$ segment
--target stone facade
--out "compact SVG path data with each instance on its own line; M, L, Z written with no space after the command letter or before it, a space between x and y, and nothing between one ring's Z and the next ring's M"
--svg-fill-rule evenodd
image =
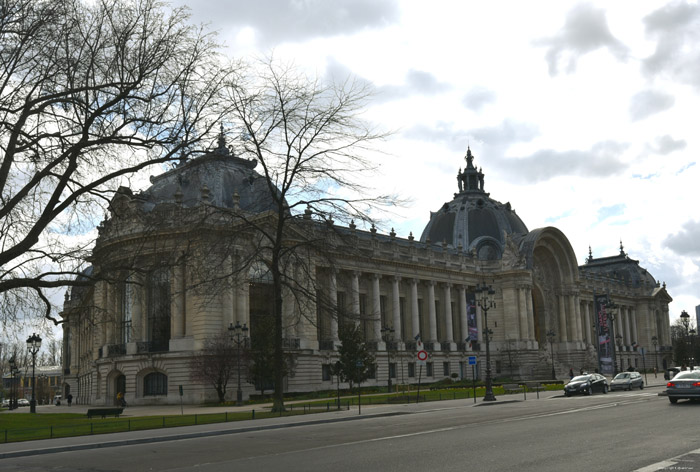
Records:
M484 192L484 174L473 166L473 155L468 150L465 169L458 172L458 193L431 217L420 240L369 230L336 226L309 213L300 216L290 231L323 233L327 242L322 252L306 254L313 270L287 269L302 291L286 291L283 298L284 344L294 367L285 380L285 390L296 392L335 388L328 367L337 360L338 332L348 320L361 325L367 342L376 352L376 374L367 384L386 385L390 370L394 384L418 383L415 361L416 338L422 341L430 354L422 382L437 381L449 376L472 377L468 356L476 355L479 360L477 375L484 376L484 329L489 328L493 374L516 379L551 379L552 364L561 379L571 368L591 371L601 367L597 356L596 297L605 294L617 304L614 331L621 338L616 353L620 367L652 368L670 360L668 305L671 299L666 290L622 250L616 257L590 258L580 267L566 235L552 226L529 231L509 204L500 204ZM230 155L221 141L218 149L153 179L153 187L137 195L122 187L112 201L111 214L103 223L85 278L97 281L87 288L75 288L66 298L63 313L65 386L79 403L112 404L121 390L130 404L180 403L180 385L186 403L199 403L216 399L213 387L193 381L188 362L209 338L238 322L249 326L254 340L260 314L268 307L266 267L254 257L257 231L275 214L253 163ZM486 283L496 290L496 305L487 312L488 327L475 300L475 286ZM244 382L244 397L255 392L254 386ZM393 329L393 338L386 338L387 327ZM640 347L648 353L642 360Z

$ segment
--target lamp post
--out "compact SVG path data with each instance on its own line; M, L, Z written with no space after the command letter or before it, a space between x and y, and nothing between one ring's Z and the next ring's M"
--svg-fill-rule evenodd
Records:
M554 363L553 341L555 337L555 333L551 328L546 334L548 342L549 342L550 350L552 361L552 372L551 370L552 379L555 380L556 378Z
M481 285L477 285L475 289L478 306L481 308L484 316L484 327L483 331L486 350L486 388L483 401L496 401L493 391L492 386L490 354L490 336L492 332L488 327L487 315L488 310L495 307L495 302L494 300L495 292L491 286L484 283Z
M685 329L686 339L686 351L689 347L688 338L689 334L690 316L685 310L682 310L680 317L681 322ZM689 357L686 353L686 366Z
M613 376L618 373L617 368L617 357L614 343L616 339L615 332L615 310L619 307L609 297L604 306L607 317L610 322L609 327L609 339L612 344L612 351L613 357L612 361L613 365Z
M696 330L692 328L689 331L689 369L693 371L693 365L695 364L694 351L694 338L696 334Z
M240 321L237 321L236 325L230 324L228 328L232 342L237 349L237 385L236 402L237 406L241 406L243 403L242 397L241 376L241 347L247 343L247 334L249 329L244 323L241 327Z
M16 384L15 377L18 371L14 356L9 359L9 364L11 376L10 395L10 402L9 409L11 410L17 407L16 402Z
M389 326L385 326L381 328L381 335L383 340L386 344L387 354L387 359L388 393L392 393L391 368L391 364L389 344L393 342L393 339L395 330Z
M658 363L657 359L658 347L658 337L656 336L652 336L651 340L655 350L655 357L654 355L655 361L655 378L657 377Z
M622 335L618 334L615 337L616 344L618 349L618 352L621 352L622 344L623 340ZM622 371L622 357L620 354L619 361L616 356L616 363L619 362L619 367L618 369L616 364L616 374Z
M40 349L42 340L40 336L34 333L26 341L28 350L32 357L32 397L30 403L30 413L36 413L36 394L35 390L36 384L35 372L36 360L36 355Z

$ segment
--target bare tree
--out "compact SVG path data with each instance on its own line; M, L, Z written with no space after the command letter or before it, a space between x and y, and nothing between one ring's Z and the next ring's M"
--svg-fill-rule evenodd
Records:
M223 83L231 83L230 67L222 65L215 42L209 34L189 24L186 9L169 9L157 0L0 0L0 314L3 326L17 321L17 317L38 314L58 324L59 320L52 318L48 290L64 286L87 285L93 282L89 277L78 277L94 238L92 231L121 180L128 179L150 166L168 164L212 138L211 129L216 127L226 102L220 98Z
M301 304L304 298L315 297L315 290L304 283L313 279L315 272L314 260L327 247L329 234L312 225L304 228L303 223L312 214L328 223L323 227L332 228L333 219L347 223L353 221L372 222L371 210L397 202L390 195L371 195L372 191L365 183L367 175L375 171L377 166L367 159L376 142L386 136L368 125L360 116L371 92L363 85L350 81L338 84L321 82L298 72L294 67L287 67L269 60L245 71L227 90L234 109L232 121L242 139L239 154L257 160L275 206L274 215L267 218L239 216L245 226L254 229L259 236L255 246L256 257L264 260L270 272L273 290L274 348L275 379L274 411L284 410L283 395L284 365L282 299L285 289Z
M207 339L202 350L195 351L189 363L190 375L193 380L203 382L214 387L217 393L219 402L224 403L228 384L232 377L236 372L239 351L242 357L246 355L245 349L240 351L234 346L226 332L223 332ZM245 364L241 361L241 365Z

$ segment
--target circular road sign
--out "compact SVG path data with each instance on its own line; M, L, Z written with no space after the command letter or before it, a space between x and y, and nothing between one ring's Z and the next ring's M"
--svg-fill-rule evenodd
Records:
M425 350L421 350L417 352L417 358L418 360L423 361L427 360L428 356L428 354Z

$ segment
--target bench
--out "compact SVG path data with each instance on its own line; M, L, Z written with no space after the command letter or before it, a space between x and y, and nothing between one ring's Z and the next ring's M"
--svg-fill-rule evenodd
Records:
M112 407L110 408L92 408L87 410L87 418L91 418L94 416L100 416L104 418L109 415L110 416L114 415L115 417L119 417L120 414L122 414L124 409L120 407Z
M522 389L521 385L517 384L503 384L502 387L504 389L504 393L522 392Z

